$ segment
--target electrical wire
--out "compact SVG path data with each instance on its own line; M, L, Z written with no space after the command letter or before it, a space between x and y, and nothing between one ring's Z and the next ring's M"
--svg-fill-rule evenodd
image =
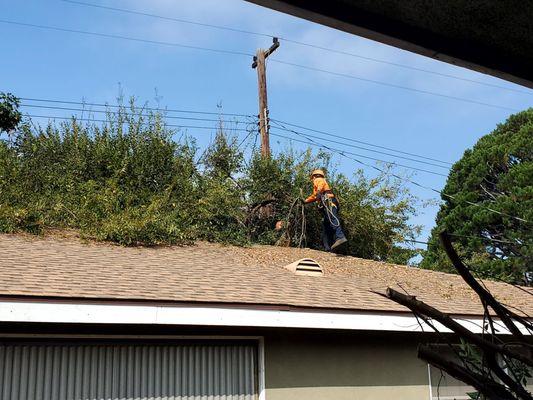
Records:
M447 176L436 172L395 163L371 157L359 154L347 152L350 154L363 158L386 163L391 165L395 165L416 170L421 172L425 172L445 177ZM95 110L95 111L71 108L64 107L42 106L36 106L40 108L47 108L62 110L83 112L86 111L89 113L94 112L107 113L103 110ZM208 122L219 122L218 120L212 119L181 117L176 117L174 118L189 120ZM102 120L87 118L75 118L78 120L83 121L89 121L104 122L107 120ZM124 113L125 116L144 117L149 117L146 115ZM185 127L192 128L197 126L188 126L167 124L167 126L181 128ZM72 117L53 116L53 118L71 119ZM246 124L251 124L251 122L235 121L235 123ZM300 133L291 129L290 132L300 135ZM320 139L321 138L311 135L307 136ZM111 114L116 115L119 113L117 112L111 112ZM32 117L49 117L47 116L38 116L36 115ZM200 127L198 129L204 129L206 128ZM342 144L341 142L334 142Z
M453 237L462 238L479 239L486 242L490 242L494 243L501 244L515 245L528 247L530 246L529 244L516 242L508 241L481 236L467 235L456 234L452 233L448 233L449 236ZM429 245L431 243L424 243Z
M363 150L402 159L437 167L449 170L449 167L429 162L393 154L377 150L374 150L355 145L341 142L328 138L324 138L314 135L306 134L306 136L317 139L323 140L327 140L329 142ZM287 129L283 128L273 127L275 129L279 129L285 131L294 133L299 135L301 133L291 129ZM383 161L382 159L378 161Z
M110 123L114 121L112 121L101 119L70 117L42 115L26 114L27 117L34 118L41 118L54 119L65 120L72 121L70 120L89 122ZM215 130L219 128L215 127L202 126L188 125L164 124L168 127L187 129L198 129ZM249 129L239 128L230 128L231 131L240 132L249 132ZM145 122L141 124L148 124L148 122Z
M306 130L317 133L325 135L329 137L333 137L342 139L356 143L364 144L365 145L378 148L395 152L407 155L441 163L449 165L454 165L450 162L441 160L433 158L420 155L419 154L402 151L394 148L378 145L373 144L371 143L350 138L328 132L306 127L301 125L294 124L279 120L270 118L270 121L278 122L284 125Z
M99 113L117 115L131 116L138 117L147 118L151 115L144 114L130 113L123 111L97 110L75 108L54 106L46 106L27 104L22 103L21 106L25 107L58 110L71 111L93 113ZM191 120L195 121L214 122L221 122L217 119L201 118L194 117L172 116L162 116L166 119ZM234 121L229 121L227 122L238 124L250 124L252 121L244 121L236 120Z
M479 105L510 111L520 111L517 109L479 101L420 89L357 76L328 70L290 62L273 58L269 61L276 63L327 74L335 76L353 79L361 81L413 92L423 94ZM253 54L244 52L203 47L170 42L157 41L126 36L63 28L45 25L41 25L8 20L0 19L0 23L9 24L28 27L89 35L107 38L127 40L151 44L163 45L225 54L253 57Z
M249 133L248 133L238 145L237 148L240 149L241 147L246 141L255 131L255 130L250 129Z
M408 155L422 159L433 161L445 164L452 165L451 163L413 153L406 152L392 148L373 144L342 136L289 123L282 121L271 119L271 121L281 123L284 125L292 126L332 137L339 138L351 142L364 144L368 146ZM182 110L144 107L139 107L140 110L168 113L169 112L214 115L233 117L242 117L257 120L257 115L241 114L219 113L191 110ZM55 100L46 99L28 98L22 97L21 101L42 102L56 104L62 104L86 106L104 107L109 108L120 108L121 106L98 103L82 102ZM92 110L77 109L65 107L30 105L26 104L26 106L37 108L46 108L62 110L77 111L85 111L92 112ZM399 156L387 153L343 143L337 142L344 145L362 149L370 152L374 152L400 158L411 160L411 158ZM180 119L193 119L190 117L178 117L165 115L165 118ZM199 118L196 120L215 122L219 120L204 118ZM292 132L292 129L277 127L279 129ZM102 112L100 109L94 112ZM112 113L116 113L116 111L108 111ZM417 159L412 161L420 162ZM428 163L430 166L435 164ZM445 167L438 165L434 165L441 167Z
M341 50L326 47L285 37L281 35L276 35L213 24L172 17L165 16L139 11L115 7L105 6L82 1L68 0L60 0L67 3L119 12L134 15L142 16L175 22L210 28L228 31L236 33L272 38L276 37L285 42L333 53L357 58L378 63L389 65L401 68L434 75L466 82L523 94L533 95L533 93L504 86L489 83L425 69L404 64L389 61Z
M529 245L525 243L521 243L516 241L510 241L491 238L486 237L479 235L481 236L466 235L451 233L449 233L450 236L455 237L462 238L479 239L491 242L502 244L516 245L520 246L524 246L528 247Z
M429 95L463 102L512 111L520 111L517 109L479 101L455 96L448 95L441 93L410 87L391 83L367 78L349 74L318 68L281 60L272 57L269 62L274 62L280 64L299 68L311 71L318 72L340 77L358 80L383 86L396 88L417 93Z
M70 0L60 0L67 3L68 3L86 6L96 8L136 15L144 16L164 20L211 28L229 31L237 33L266 37L272 38L273 36L269 34L256 32L242 29L205 23L178 18L159 15L150 13L114 7L100 5L86 2Z
M290 131L297 135L307 139L307 142L292 138L276 133L270 132L270 135L291 140L308 144L313 144L320 147L327 149L335 153L340 154L346 156L345 154L384 163L389 166L394 166L401 167L417 171L431 174L444 177L448 176L434 171L432 171L423 169L407 165L397 163L375 158L360 154L331 147L323 144L316 141L311 137L305 134L295 131ZM359 162L365 165L370 166L369 164L364 163L357 160Z
M473 206L478 207L490 212L525 223L531 223L531 222L523 218L508 214L483 205L481 204L462 199L457 199L457 197L446 193L437 189L421 184L407 177L404 177L370 164L364 162L356 158L346 155L352 153L337 149L331 147L317 142L311 138L307 138L307 141L300 140L277 134L271 133L271 135L322 148L352 160L360 164L378 171L381 173L392 176L398 179L412 184L418 187L435 192L441 196L456 201L465 203ZM391 166L402 166L401 164L391 163L386 163ZM412 169L417 169L409 166L403 166L404 167ZM305 134L300 133L301 136L306 137Z
M169 42L138 38L127 36L89 31L81 30L45 25L36 24L0 19L0 23L29 27L34 28L64 32L81 34L107 38L126 40L131 41L150 44L154 44L175 47L211 52L222 54L237 55L241 56L252 57L254 54L239 51L211 48L206 47L182 44L182 43Z
M303 42L282 37L277 38L286 42L292 43L333 53L344 55L378 63L389 65L401 68L433 75L456 80L485 86L527 95L533 95L533 92L529 92L509 87L489 83L448 74L408 65L375 58L341 50L332 49L314 44Z
M411 169L418 171L442 176L445 177L447 176L436 172L405 165L401 164L394 163L379 159L358 154L335 149L336 152L340 152L376 161L383 162L391 166L398 166ZM101 119L88 118L68 117L58 116L42 115L28 114L26 115L32 118L46 118L51 119L72 120L73 118L79 121L94 122L107 123L112 121ZM217 129L214 127L209 127L192 125L188 125L166 124L167 127L180 128L207 129ZM248 129L231 128L233 131L248 132L249 134L250 130ZM292 139L278 134L270 133L274 136L277 136L291 140ZM306 136L302 134L302 136Z
M147 111L181 113L197 114L230 116L239 117L257 118L257 115L245 114L230 113L218 112L212 112L192 110L174 109L161 108L143 107L137 107ZM83 102L75 101L71 101L52 99L33 98L23 97L18 98L23 101L43 102L48 103L66 104L88 106L102 107L117 108L126 108L122 105L113 105L106 103Z

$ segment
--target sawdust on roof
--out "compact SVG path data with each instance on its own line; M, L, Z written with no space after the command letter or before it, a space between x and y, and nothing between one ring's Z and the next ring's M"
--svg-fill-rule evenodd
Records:
M469 315L482 313L482 309L474 292L456 275L328 253L316 250L266 246L239 247L200 242L190 246L141 247L127 248L108 243L83 241L73 232L60 231L40 237L26 235L0 235L0 295L49 296L203 302L224 302L254 304L273 304L305 307L334 308L375 311L406 311L404 308L372 292L392 287L414 295L445 312ZM505 283L486 281L486 285L500 301L522 310L524 314L533 315L532 288L515 288ZM324 267L324 277L301 277L288 272L282 267L300 258L313 258Z

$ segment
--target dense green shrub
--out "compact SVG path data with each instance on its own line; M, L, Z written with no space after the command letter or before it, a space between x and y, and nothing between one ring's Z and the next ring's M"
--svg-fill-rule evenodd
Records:
M152 115L147 118L132 115L124 109L117 115L110 115L108 123L103 126L80 123L74 119L68 122L37 129L26 123L14 136L14 142L2 142L0 154L0 228L4 231L27 230L38 231L44 227L77 228L85 235L126 244L184 243L191 238L189 226L192 220L186 202L196 203L194 177L197 173L194 158L196 151L194 144L173 142L171 132L162 126L160 116Z
M420 233L420 227L409 224L409 219L416 211L417 199L411 195L399 179L390 179L386 172L376 178L368 180L361 171L357 171L353 182L340 175L334 183L341 203L341 211L345 233L350 239L346 247L348 254L356 254L364 258L377 258L399 263L405 263L415 255L416 251L409 248L402 248L395 245L395 243L415 239Z
M405 262L415 253L395 245L417 234L417 229L406 222L415 211L415 199L396 181L391 181L384 175L371 180L366 179L360 171L355 171L355 181L335 172L330 153L286 149L265 160L257 151L245 157L235 137L219 129L214 140L201 155L191 137L175 140L175 132L166 128L161 115L141 113L133 106L108 114L106 123L82 123L74 118L68 122L38 127L26 122L5 141L0 141L0 232L26 231L38 233L48 228L74 228L86 237L129 245L185 244L197 239L240 244L258 243L275 244L284 233L273 229L277 220L284 220L299 235L305 233L306 245L320 249L321 214L314 205L306 206L306 232L301 232L301 205L294 200L311 193L310 170L319 167L328 170L328 179L341 200L341 214L350 243L345 250L349 254L376 259ZM299 243L293 235L292 244Z

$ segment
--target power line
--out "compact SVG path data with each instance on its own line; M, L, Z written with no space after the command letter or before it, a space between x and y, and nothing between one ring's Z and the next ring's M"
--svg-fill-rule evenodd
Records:
M46 109L58 110L71 111L93 113L98 113L129 116L147 118L151 115L143 114L130 113L123 111L97 110L93 110L80 108L60 107L56 106L45 106L29 104L22 104L23 107ZM167 119L190 120L196 121L213 122L221 122L217 119L201 118L192 117L174 116L161 116ZM249 124L254 122L248 121L242 121L239 120L235 121L227 121L236 124Z
M88 31L70 29L44 25L32 24L0 19L0 23L43 29L96 36L100 37L126 40L145 43L170 46L226 54L250 57L253 57L252 53L203 47L170 42L165 42L145 39L135 38L127 36L101 33ZM322 69L276 59L272 58L271 61L281 64L308 70L361 81L404 90L411 91L417 93L435 96L463 102L512 111L518 111L520 110L509 107L492 104L464 98L410 87L372 79L365 78L353 75Z
M184 48L189 49L205 51L223 54L236 55L249 57L253 57L253 54L237 51L204 47L171 42L159 41L147 39L135 38L127 36L103 33L81 30L51 26L47 25L43 25L0 19L0 23L22 26L41 29L81 34L107 38L118 39L138 42L152 44Z
M274 36L264 33L260 33L252 31L236 28L205 23L172 17L165 16L144 12L120 8L100 5L86 2L69 0L60 0L67 3L69 3L114 11L136 15L145 16L158 19L182 23L199 26L229 31L237 33L266 37L273 38Z
M308 139L308 141L304 141L277 134L271 133L271 135L276 136L295 141L323 148L331 152L336 153L344 157L352 160L360 164L376 170L384 174L392 176L400 180L408 182L418 187L435 192L442 196L458 202L463 202L467 204L481 208L493 213L526 223L530 223L531 222L523 218L508 214L485 206L481 204L462 199L457 199L456 196L448 194L439 190L419 183L409 178L401 176L373 165L364 162L356 158L348 156L347 154L354 154L330 147L328 146L317 142L311 138L307 138L305 134L300 133L300 135ZM399 164L387 163L392 166L402 166ZM408 167L406 168L416 169L412 167Z
M453 237L475 239L487 242L499 244L503 244L528 247L530 246L530 244L510 241L503 240L486 237L479 235L480 236L469 235L465 235L459 234L449 233L449 236ZM432 244L430 243L426 243L427 245Z
M344 140L356 143L361 143L373 147L387 150L419 158L451 165L451 163L428 157L391 148L357 140L310 128L273 119L270 121L283 123L285 125L292 126L332 137L340 138ZM251 119L256 120L257 116L242 114L218 113L193 110L181 110L161 108L139 107L142 110L160 112L170 112L213 115L246 117ZM51 103L54 104L63 104L85 106L90 106L112 108L119 108L124 106L113 105L101 103L81 102L44 99L30 98L22 97L21 100L26 101ZM82 112L82 111L103 113L104 111L100 110L86 110L78 108L71 108L65 107L30 105L26 104L25 106L39 108L53 109ZM190 117L183 117L169 116L165 115L165 118L186 119L214 122L219 121L214 119L202 118L194 119ZM353 146L364 150L406 159L408 160L412 159L361 147ZM294 130L280 127L276 129L285 130L291 132ZM428 163L430 165L444 167L439 165ZM116 111L106 111L107 112L116 113ZM342 143L344 145L351 146L353 145ZM417 159L412 161L420 162Z
M246 141L255 131L256 130L250 130L249 132L242 140L238 145L237 148L240 149L241 147Z
M32 107L46 109L94 113L109 113L115 115L120 115L138 117L149 117L149 115L126 113L127 112L121 113L117 111L93 110L88 110L77 108L50 106L28 105L22 105L25 107ZM220 122L218 119L214 119L187 117L164 116L165 119L168 118L208 122ZM444 167L436 164L426 163L426 162L399 156L396 156L392 154L381 152L377 152L395 157L398 157L417 162L424 163L444 168ZM403 167L410 168L423 172L432 173L441 176L447 176L435 172L402 165L400 164L395 164ZM352 145L330 140L331 142L339 144L358 148L369 151L373 151L374 150L367 149ZM353 154L360 157L383 162L388 162L386 161L363 155ZM238 121L232 121L237 124L251 124L254 122ZM285 130L299 135L299 132L289 129L283 129ZM307 135L307 136L318 139L323 139L313 135ZM283 128L272 127L275 129L281 129Z
M420 72L457 80L514 92L524 94L532 95L533 93L504 86L489 83L425 69L408 65L375 58L342 50L333 49L315 44L288 38L281 35L275 35L236 28L178 18L159 15L146 12L114 7L100 5L86 2L71 0L60 0L64 2L85 6L102 9L134 15L138 15L153 18L169 21L216 29L228 31L236 33L272 38L276 37L289 43L316 49L323 51L357 58L365 60Z
M72 121L71 120L90 122L94 122L107 123L114 122L109 120L88 118L66 117L59 116L41 115L27 114L25 115L31 118L39 118L56 119ZM187 129L192 129L215 130L219 128L215 127L202 126L188 125L164 124L168 127ZM242 132L249 132L249 129L239 128L230 128L231 131ZM145 122L141 124L149 124Z
M375 58L341 50L331 49L317 45L280 37L282 40L304 46L343 55L349 56L374 62L393 66L401 68L434 75L452 79L485 86L514 92L529 95L533 95L533 93L521 90L471 79L460 77L455 75L447 74L408 65Z
M354 75L338 72L328 70L309 66L285 61L279 60L274 58L270 61L281 64L304 69L316 72L319 72L335 76L347 78L394 88L440 97L479 105L512 111L520 111L514 108L487 103L455 96L448 95L431 91L409 87L372 79L361 77Z
M166 113L164 112L182 113L195 114L214 115L231 116L238 117L257 118L257 115L245 114L230 113L218 112L211 112L194 110L174 109L161 108L145 107L136 107L144 110ZM69 101L53 99L31 98L23 97L18 98L23 101L43 102L47 103L66 104L86 106L104 107L115 108L126 108L122 105L114 105L106 103L83 102L73 101Z
M374 150L359 146L351 144L341 142L328 138L324 138L314 135L306 134L306 136L317 139L323 140L327 140L332 143L338 144L363 150L380 154L387 155L392 157L399 158L419 163L437 167L442 168L448 170L449 168L445 166L425 161L393 154L377 150ZM275 129L279 129L285 131L291 132L296 134L300 134L301 132L286 128L272 127Z
M353 155L375 161L383 162L389 165L394 166L398 166L432 174L441 176L446 177L446 175L440 174L436 172L405 165L391 162L359 154L335 149L336 152L341 152L345 154ZM68 117L57 116L43 115L38 115L26 114L30 117L35 118L46 118L53 119L70 120L74 119L80 121L94 122L107 123L112 121L101 119L88 118ZM166 124L167 127L183 128L206 129L216 129L216 127L210 127L190 125L186 125ZM235 131L250 132L250 129L244 129L234 128L231 130ZM288 137L272 133L273 136L277 136L289 139ZM293 133L299 134L307 138L307 136L297 132Z
M415 157L432 161L438 162L449 165L454 165L450 162L441 160L433 158L420 155L419 154L402 151L394 148L378 145L373 144L371 143L350 138L328 132L306 127L301 125L294 124L279 120L270 118L270 120L274 122L278 122L284 125L306 130L317 133L326 135L332 137L340 138L349 141L362 144L369 146L387 150Z
M450 236L455 237L462 238L479 239L487 241L501 244L505 244L523 246L528 246L527 244L518 242L516 241L510 241L491 238L486 237L479 235L481 236L465 235L459 234L449 233Z
M285 136L277 133L271 133L271 135L282 138L308 144L312 144L316 146L324 148L332 152L343 155L343 156L350 155L375 161L382 162L390 166L396 166L430 174L446 177L448 175L440 174L440 173L411 166L383 160L359 154L331 147L315 141L309 136L305 134L294 131L292 132L307 139L309 141L303 141ZM353 159L362 164L368 166L372 166L365 163L355 159Z
M384 170L378 168L372 165L351 157L348 155L354 155L358 156L362 158L367 158L376 161L383 162L390 166L399 166L405 168L411 169L432 174L439 175L446 177L446 175L439 174L434 172L420 169L413 167L386 161L364 156L358 155L354 153L331 147L320 143L313 140L309 138L304 134L300 135L308 139L307 141L303 140L297 139L276 133L269 133L273 136L297 142L310 145L317 147L322 148L345 157L365 166L376 169L381 172L390 175L392 175L400 179L405 180L406 178L394 175ZM409 182L417 185L423 187L417 183L413 182L409 180Z

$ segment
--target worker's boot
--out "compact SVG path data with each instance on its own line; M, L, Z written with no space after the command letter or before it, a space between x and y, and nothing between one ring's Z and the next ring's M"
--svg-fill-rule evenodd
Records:
M345 237L341 237L335 241L331 247L331 250L333 250L339 246L347 242L347 239Z

